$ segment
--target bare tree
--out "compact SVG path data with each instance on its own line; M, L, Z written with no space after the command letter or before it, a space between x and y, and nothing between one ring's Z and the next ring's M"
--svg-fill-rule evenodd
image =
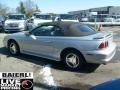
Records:
M17 12L24 14L26 14L26 16L33 16L31 15L35 12L40 12L40 10L38 6L31 0L26 0L21 2L20 3L20 4L16 9Z
M35 12L41 12L41 11L38 6L39 5L36 5Z
M32 16L33 13L37 11L37 12L40 11L39 7L31 0L26 0L24 4L25 4L25 7L27 16Z
M16 10L18 13L26 14L25 7L24 8L24 3L22 2L20 2L20 6L17 7Z
M9 12L9 8L4 5L0 3L0 15L7 15Z

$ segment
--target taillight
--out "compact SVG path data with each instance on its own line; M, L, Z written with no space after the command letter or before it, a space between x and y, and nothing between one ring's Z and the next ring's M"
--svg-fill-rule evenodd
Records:
M104 42L102 42L99 46L100 49L103 49L108 47L108 41Z

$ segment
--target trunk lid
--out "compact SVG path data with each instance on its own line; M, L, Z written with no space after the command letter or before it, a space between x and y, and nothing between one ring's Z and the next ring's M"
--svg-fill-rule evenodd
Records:
M106 41L107 40L109 42L113 42L113 33L111 32L101 32L97 34L93 37L93 40L105 40Z

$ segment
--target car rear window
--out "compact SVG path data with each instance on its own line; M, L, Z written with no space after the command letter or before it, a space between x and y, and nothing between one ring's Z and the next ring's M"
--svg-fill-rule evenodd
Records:
M76 25L76 29L77 27L79 31L80 30L82 32L94 32L94 28L93 30L90 26L86 25Z
M91 26L83 24L72 24L71 26L70 24L69 30L68 30L65 32L67 36L85 36L95 34L96 32Z

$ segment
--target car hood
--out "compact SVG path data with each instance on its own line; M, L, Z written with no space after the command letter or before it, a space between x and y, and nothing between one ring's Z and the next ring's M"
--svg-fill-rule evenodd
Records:
M4 41L8 41L10 39L14 39L15 40L20 39L24 37L25 37L25 32L17 32L19 33L8 34L4 37Z
M17 36L21 35L25 35L26 32L29 32L27 31L24 31L20 32L14 33L11 35L16 35Z
M28 31L22 31L24 32L19 32L11 34L7 34L7 37L10 38L17 38L22 37L26 34L24 33Z
M5 23L24 23L26 21L24 20L6 20Z

